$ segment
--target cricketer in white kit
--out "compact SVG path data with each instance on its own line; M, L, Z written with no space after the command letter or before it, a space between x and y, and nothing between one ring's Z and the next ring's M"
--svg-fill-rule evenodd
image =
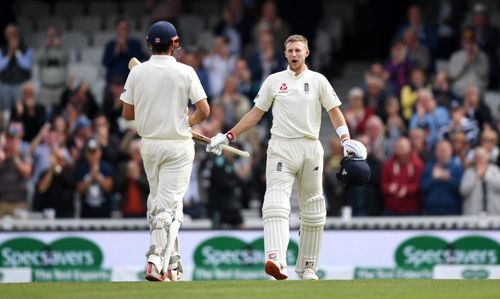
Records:
M148 34L147 41L153 55L148 61L136 66L130 71L121 96L123 103L123 117L128 120L134 120L138 134L142 137L141 146L141 153L150 189L147 204L147 217L151 232L149 250L146 255L147 259L145 278L150 281L174 281L179 279L182 271L177 236L183 219L182 200L187 190L195 152L190 127L203 121L209 114L210 110L205 92L193 68L179 62L171 55L179 46L179 39L175 28L170 22L160 21L152 25ZM195 105L196 110L188 116L188 100Z
M305 61L309 54L307 38L299 35L291 35L285 42L285 53L288 63L287 70L273 74L267 77L254 101L255 105L232 129L225 134L218 133L207 147L207 151L217 154L221 152L220 144L227 144L243 132L256 125L266 111L272 106L273 121L267 153L266 176L266 190L263 206L264 243L266 256L265 269L266 273L278 280L288 279L286 255L289 237L290 196L295 178L297 179L300 214L300 230L299 251L295 271L302 280L318 280L316 273L318 266L319 253L326 216L325 200L323 196L322 182L323 162L323 149L318 139L321 121L321 108L327 109L334 128L341 139L345 155L350 154L366 160L366 149L359 141L351 140L344 117L339 107L341 103L332 86L324 76L307 68Z

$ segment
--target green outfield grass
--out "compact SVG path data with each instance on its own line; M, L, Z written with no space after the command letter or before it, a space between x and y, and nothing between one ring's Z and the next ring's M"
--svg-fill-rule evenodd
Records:
M0 284L0 298L11 299L19 298L28 299L35 298L39 299L46 298L56 299L60 298L83 299L128 299L171 298L182 299L193 298L200 299L249 298L254 299L305 298L309 299L324 298L362 299L366 298L395 299L475 299L500 298L500 281L491 281L401 280L357 280L355 281L214 281L165 283L129 282L103 283L36 283L14 284Z

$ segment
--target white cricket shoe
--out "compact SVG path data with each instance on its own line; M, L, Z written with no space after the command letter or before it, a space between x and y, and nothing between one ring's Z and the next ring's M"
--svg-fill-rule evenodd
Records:
M168 276L163 273L160 273L154 263L150 262L148 262L146 266L145 277L146 280L154 282L169 282L170 280Z
M314 270L313 269L308 267L309 268L305 268L304 272L298 274L299 278L303 280L317 280L319 279Z
M265 272L269 275L273 277L277 280L284 280L288 279L288 275L285 273L285 269L284 268L279 262L274 260L268 259L265 264Z
M178 268L175 269L169 269L167 272L167 277L170 281L174 282L175 281L179 281L181 278L182 271L181 273Z

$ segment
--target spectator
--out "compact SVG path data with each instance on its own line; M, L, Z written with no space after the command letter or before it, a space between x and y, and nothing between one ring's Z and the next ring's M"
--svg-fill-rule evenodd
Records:
M264 33L260 35L259 34L258 45L255 51L251 56L249 60L251 70L253 79L259 84L263 82L269 75L283 70L285 65L285 61L283 53L275 50L274 43L274 36L270 33Z
M242 58L238 58L235 64L234 72L232 76L237 80L237 90L251 100L253 100L257 94L259 89L259 84L256 84L252 77L252 74L249 68L246 60Z
M484 148L478 147L474 153L474 160L473 167L468 168L465 172L460 184L460 192L464 198L463 207L463 211L464 215L477 215L483 213L494 215L500 215L500 180L498 179L500 176L500 170L498 166L488 162L488 153Z
M402 87L408 84L409 79L409 75L412 65L408 58L406 46L400 41L396 41L391 48L391 53L389 61L385 65L385 70L389 73L389 77L388 84L390 84L390 89L396 94L400 94Z
M375 110L376 114L381 116L385 115L383 109L387 95L385 88L385 81L381 78L377 76L370 75L365 76L364 99L364 105Z
M22 123L24 128L23 140L30 142L33 140L47 120L46 117L46 111L44 106L36 102L36 100L33 83L29 82L25 82L22 87L22 93L21 100L17 101L11 112L11 119Z
M124 19L118 19L115 24L115 28L117 36L106 44L102 60L102 62L106 69L106 80L108 84L112 79L117 76L127 77L129 72L128 65L129 60L133 57L135 57L141 61L147 58L143 52L141 42L135 38L130 37L129 34L130 30L128 21Z
M465 112L463 107L459 103L455 101L451 105L450 111L451 117L450 123L446 126L441 129L439 135L443 138L450 139L451 135L457 132L463 132L467 138L467 142L473 146L475 146L478 142L480 132L478 124L475 120L465 116Z
M409 135L411 144L412 151L416 153L416 154L423 162L427 162L431 160L433 156L430 147L427 143L426 132L422 129L417 127L411 130Z
M204 202L200 193L200 186L201 182L200 173L200 162L199 155L195 155L195 159L193 164L193 168L189 182L189 186L187 191L183 199L183 212L188 215L193 219L198 219L206 217L206 208Z
M106 117L110 125L110 132L113 134L119 134L122 129L124 129L120 127L120 121L122 113L122 107L123 103L120 99L120 96L123 90L125 82L125 78L119 76L113 78L110 83L108 90L103 100L102 111Z
M275 1L270 0L266 0L262 5L261 9L261 13L257 22L255 26L256 29L254 35L258 38L260 34L259 28L263 28L267 29L271 33L274 38L274 49L278 50L282 49L282 43L290 34L290 30L288 24L284 22L277 12L277 7Z
M473 22L473 28L479 48L487 55L489 62L489 83L490 88L498 88L500 67L498 55L498 51L500 43L500 29L490 23L488 8L482 3L476 3L473 8L474 13Z
M409 29L413 30L416 34L420 43L430 49L431 54L434 54L437 49L437 37L436 33L432 28L432 27L427 25L423 22L422 11L421 7L417 5L411 5L408 10L408 21L404 24L400 26L397 32L396 38L400 40L403 36L405 31Z
M130 158L119 165L116 174L116 182L115 189L118 193L120 197L121 212L123 217L146 217L146 207L149 190L149 186L140 153L140 139L135 139L130 143L129 154Z
M488 58L484 52L479 47L473 30L469 29L464 29L462 36L462 49L459 50L453 53L450 59L448 72L453 82L453 91L460 95L464 95L466 88L471 85L477 86L482 93L487 85L489 70L489 63Z
M420 214L421 210L421 203L420 182L422 173L424 168L423 163L417 155L411 151L410 141L406 137L402 137L395 143L395 152L393 156L384 162L381 174L381 187L384 198L384 214L393 216L416 215Z
M221 97L215 99L215 103L221 103L224 107L224 127L228 127L237 122L250 110L250 103L249 99L245 96L238 92L237 87L237 82L235 78L231 77L227 77L225 81L224 89L222 93Z
M18 28L14 24L9 24L5 29L5 38L8 44L0 48L0 110L4 113L8 114L21 94L21 85L31 77L31 70L33 62L33 49L27 46L22 42L18 32Z
M385 129L382 120L377 115L373 115L366 121L366 135L368 136L367 147L367 151L374 154L376 158L380 160L384 160L386 156L386 152Z
M407 58L414 67L420 68L423 70L428 71L430 67L431 63L431 57L429 51L427 47L421 44L416 33L413 29L405 29L402 40L405 45L407 49Z
M476 121L480 129L483 130L487 128L493 128L493 117L490 110L486 104L481 100L480 96L480 92L477 86L471 85L466 88L463 100L463 106L465 113L467 117Z
M405 134L407 130L404 122L400 115L399 107L399 100L395 97L389 97L385 105L386 125L385 123L386 131L386 155L392 155L395 141Z
M68 147L73 160L76 162L80 161L81 155L84 150L85 144L87 140L93 135L92 128L92 123L87 117L83 116L79 116L76 122L73 136L72 137L68 144ZM99 153L102 155L102 152Z
M363 97L364 97L363 90L357 87L354 87L349 91L348 96L349 106L345 109L344 114L349 130L352 135L364 134L366 129L366 123L370 116L374 114L374 110L372 108L364 106Z
M19 130L8 130L5 139L5 144L2 139L0 146L0 216L7 215L13 215L16 209L28 209L28 184L32 170L32 165L31 158L28 153L21 152L21 139Z
M449 123L450 119L448 112L445 108L437 106L431 91L427 89L420 89L418 93L418 101L416 107L417 113L413 115L410 121L410 129L413 129L417 127L428 130L427 137L427 143L432 148L434 147L438 140L440 130Z
M459 188L462 175L462 168L460 164L454 163L452 156L452 147L448 140L442 140L437 144L435 152L435 159L427 163L422 176L421 185L423 196L423 214L430 215L461 215L461 198L459 192Z
M223 155L215 157L210 176L209 202L211 208L213 224L214 228L228 227L233 228L241 228L243 224L243 220L241 212L242 207L240 186L241 182L238 171L235 168L235 164L234 155L226 151L223 151Z
M66 148L60 146L56 140L52 145L51 151L47 158L49 166L44 169L40 175L40 179L36 185L37 198L40 210L50 209L54 209L57 218L71 218L75 216L74 194L75 186L75 181L74 166L69 159L69 154ZM48 138L53 139L57 132L51 131Z
M80 81L82 82L77 83L75 87L71 89L68 85L61 96L61 106L66 107L69 102L75 103L79 107L79 111L88 117L93 119L99 110L95 97L92 93L89 82L85 81Z
M414 114L415 106L417 102L419 90L426 87L426 75L423 69L419 68L413 68L411 71L410 82L402 88L400 96L402 110L402 114L405 121L408 122Z
M99 114L94 118L93 125L93 130L95 139L99 144L100 149L102 153L102 158L113 165L117 165L121 152L117 149L119 149L120 141L118 137L110 133L110 126L108 120L104 114Z
M109 218L112 210L111 194L113 187L113 167L107 162L102 159L102 153L97 141L91 138L86 141L84 153L84 159L77 168L76 173L76 187L77 191L80 196L81 206L81 218Z
M47 29L45 46L42 50L40 55L37 60L39 67L39 75L41 86L39 94L39 102L44 105L49 112L52 112L52 109L58 105L63 91L68 78L69 53L63 46L60 38L58 29L52 26Z
M487 129L483 131L481 135L480 146L488 152L489 156L488 161L491 163L496 164L498 160L500 157L500 149L498 145L498 135L496 131L489 129Z
M203 63L204 68L206 69L208 74L210 86L210 92L209 96L214 97L220 96L223 89L224 83L225 78L231 74L234 68L236 57L230 55L229 48L227 42L223 36L214 37L212 52L204 58Z
M453 154L453 158L454 162L462 166L463 169L465 169L470 165L467 162L467 155L469 151L471 146L466 137L465 133L461 131L458 131L451 134L450 139L452 146Z
M449 80L448 75L446 71L438 71L435 76L433 82L432 91L436 100L438 105L450 109L451 103L455 101L460 102L460 97L456 93L452 91Z
M228 43L230 55L241 56L242 52L242 38L237 26L238 16L239 11L231 9L230 4L226 5L223 11L223 19L215 26L214 31L215 36L224 36Z
M203 65L203 55L202 51L193 52L185 51L184 54L184 63L192 67L195 71L198 76L203 87L207 94L210 94L210 80L208 72L206 70Z

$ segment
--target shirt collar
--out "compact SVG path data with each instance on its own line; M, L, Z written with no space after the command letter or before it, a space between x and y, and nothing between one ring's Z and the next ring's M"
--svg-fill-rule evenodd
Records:
M168 61L176 61L175 57L174 57L170 55L151 55L150 60L153 61L167 62Z
M306 66L305 64L305 68L303 72L298 75L294 74L296 73L290 69L288 65L286 71L286 72L292 76L296 78L299 78L303 76L308 70L307 64Z

